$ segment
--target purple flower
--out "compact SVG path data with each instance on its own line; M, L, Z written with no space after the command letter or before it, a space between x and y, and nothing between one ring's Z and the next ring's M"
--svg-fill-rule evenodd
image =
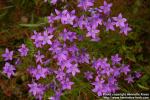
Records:
M37 52L39 53L35 55L36 59L36 63L40 62L42 64L43 63L42 60L45 56L43 55L41 55L40 51Z
M68 24L73 25L73 21L75 20L76 16L74 15L72 15L68 13L67 12L66 16L63 16L62 19L64 23L64 24Z
M36 39L38 39L41 34L42 33L36 33L38 32L34 31L34 35L31 36L31 40L32 39L36 41Z
M105 14L109 14L110 12L110 8L112 7L112 3L108 4L106 3L108 2L104 1L104 5L102 6L100 6L100 8L104 13Z
M84 73L85 78L88 80L94 79L93 78L93 72L88 71Z
M122 33L127 36L129 31L133 30L127 25L129 24L125 24L125 26L123 27L121 27L121 29L120 33Z
M63 73L65 72L61 69L58 69L58 71L55 71L56 77L59 81L63 80L65 78L66 74L67 73Z
M113 84L115 84L117 81L115 77L109 77L108 82L108 83Z
M66 72L68 73L72 73L73 76L75 76L77 72L78 74L80 71L78 68L78 64L73 64L72 66L68 67Z
M130 68L129 67L131 66L122 64L121 72L122 72L126 75L130 72Z
M71 59L67 59L69 60L65 60L58 63L58 65L60 65L62 70L63 69L66 68L64 67L68 68L73 65L70 63L72 63Z
M49 35L46 30L45 32L44 30L43 35L44 36L40 36L39 39L40 40L41 40L43 45L48 44L52 45L50 44L52 44L51 40L53 37L53 35Z
M52 25L48 26L50 27L46 27L44 28L44 32L45 32L49 34L53 34L53 33L55 30L54 26L53 28Z
M73 54L77 53L79 50L77 46L76 45L75 43L73 46L72 44L72 46L68 48L68 52L69 51Z
M105 67L107 68L103 68L103 71L102 69L101 74L106 74L107 76L111 76L110 75L113 71L114 70L110 67Z
M114 28L115 22L112 22L110 18L109 18L107 22L104 22L105 28L106 26L106 31L113 30L114 32L115 29Z
M113 76L115 77L119 77L119 76L121 73L121 69L114 66L113 69Z
M113 20L116 21L116 27L125 27L125 22L128 20L125 18L123 18L121 13L117 16L119 17L113 17Z
M60 62L66 60L67 60L68 56L68 51L65 50L57 52L57 54L53 57L55 58Z
M44 85L40 84L38 84L34 82L35 83L29 84L28 85L29 89L30 88L29 92L33 94L31 95L34 95L37 99L42 100L42 98L44 94L45 89Z
M88 33L85 35L88 37L96 38L97 33L99 33L99 30L98 30L93 27L87 27Z
M63 90L68 89L70 90L72 85L75 83L73 82L71 82L68 78L66 79L61 81L62 88Z
M111 60L113 65L116 64L120 64L120 62L122 58L118 56L120 55L116 54L112 56L111 55Z
M108 63L107 62L107 58L103 58L105 59L101 59L95 60L93 61L93 65L92 65L96 70L100 68L106 69L104 68L110 68L110 64Z
M36 33L38 32L34 31L34 35L30 36L32 37L30 38L34 40L34 43L38 49L38 47L41 48L42 46L42 41L40 40L41 34L42 33Z
M14 51L9 51L9 49L7 47L4 54L2 54L2 58L3 57L5 61L12 60L13 52Z
M55 8L55 12L57 16L56 15L55 20L59 20L60 19L68 13L68 11L66 10L64 10L61 12L56 9ZM63 20L62 21L63 23Z
M85 21L85 26L87 30L90 29L88 30L95 29L99 26L97 25L102 25L102 20L103 20L101 15L99 14L92 14L91 17L87 17Z
M48 68L44 68L39 65L37 65L37 68L31 68L29 71L32 76L36 78L36 80L39 80L41 78L46 78L46 75L49 74L49 69Z
M64 41L68 40L72 42L73 42L74 39L77 39L76 33L74 32L67 31L65 28L64 31L60 34L60 38L61 36Z
M48 21L50 24L54 23L55 17L51 12L51 15L47 17L48 19Z
M85 18L86 17L82 16L81 17L77 19L76 24L75 22L74 27L80 27L80 29L83 29L84 25L85 27L86 21L85 23Z
M102 95L104 91L103 87L104 88L107 88L103 86L103 83L106 82L102 79L101 81L98 76L97 78L96 76L95 82L92 83L92 86L93 84L95 88L91 91L98 93L97 94L99 95L97 96L102 96Z
M61 49L61 44L58 40L54 40L54 41L49 49L50 52L51 50L53 54L59 52L62 48Z
M17 50L20 52L21 56L26 56L29 50L25 45L26 44L22 44L20 49Z
M7 74L8 78L9 78L16 73L13 72L16 70L14 66L7 62L6 62L4 67L3 68L3 73Z
M135 76L136 78L140 78L142 76L141 73L142 72L135 72Z
M85 63L89 64L90 57L89 54L85 53L82 53L79 57L79 59L78 59L80 63Z
M62 24L68 24L73 25L73 21L75 20L76 16L73 14L75 14L75 10L74 10L70 12L69 12L66 10L64 10L61 12L56 9L55 10L55 11L57 15L55 18L55 20L59 20L60 19Z
M86 10L90 7L94 5L94 3L93 5L94 0L80 0L78 6L79 7L85 10Z
M124 79L129 83L133 83L134 82L133 78L134 79L131 75L128 75L127 78Z

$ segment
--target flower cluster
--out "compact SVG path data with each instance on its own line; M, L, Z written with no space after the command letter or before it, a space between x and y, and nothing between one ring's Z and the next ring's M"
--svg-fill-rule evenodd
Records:
M54 100L58 100L65 90L70 90L75 83L72 80L73 77L77 77L78 73L84 73L84 78L86 78L93 87L92 91L97 93L99 97L106 93L110 93L114 92L119 89L118 82L117 80L124 74L126 80L128 84L134 82L134 78L138 78L142 75L140 73L136 72L135 76L132 75L130 65L122 63L122 58L117 54L111 56L111 59L107 58L100 58L96 59L89 54L86 50L86 48L79 49L76 42L82 42L86 38L96 42L100 41L100 37L101 27L105 27L106 31L115 31L117 27L120 29L120 33L126 36L131 29L128 25L126 18L123 18L121 13L116 17L110 17L111 10L112 4L105 1L103 5L94 9L94 0L79 0L77 7L85 12L83 15L77 14L75 10L70 11L66 9L62 11L55 9L54 13L52 13L47 17L50 25L47 27L45 27L43 32L39 32L35 31L31 38L37 50L34 55L35 63L36 67L29 67L27 70L31 76L33 81L35 81L28 85L29 89L29 93L30 93L38 99L42 99L44 92L48 89L45 85L41 83L37 83L40 79L44 79L48 77L48 75L52 75L54 80L56 80L54 85L49 87L54 91L55 95L48 99ZM10 63L6 62L5 66L4 65L3 71L9 78L13 75L16 68L12 65ZM10 61L13 60L13 51L9 51L7 47L5 52L2 56L5 61ZM18 50L21 57L27 56L29 49L23 43ZM93 71L87 70L84 72L80 71L81 65L90 65ZM47 54L52 58L48 58L45 54L40 51L41 48L47 50ZM54 5L59 1L56 0L50 0L51 4ZM79 30L84 33L79 35L77 31L73 30ZM50 61L55 64L49 66ZM32 65L26 65L29 66L34 66ZM47 0L44 1L47 2Z
M122 57L121 59L118 54L111 56L111 63L108 63L108 59L106 58L101 59L101 58L97 60L93 60L93 62L92 67L95 68L96 71L96 75L95 82L94 82L91 84L95 86L94 87L93 92L95 92L99 95L97 96L101 96L105 93L112 93L119 89L117 78L118 79L123 73L126 78L127 82L130 83L134 82L133 79L134 77L130 75L131 71L130 66L128 65L122 64L121 61Z
M9 78L15 74L14 70L15 72L16 70L15 66L9 63L8 61L12 61L13 59L13 55L14 51L9 51L9 50L7 47L4 54L2 54L2 58L3 57L5 61L7 61L5 64L4 68L3 66L3 73L7 75L8 79ZM26 44L22 44L18 50L20 54L20 56L27 56L29 49L24 45ZM15 63L17 65L19 62L19 58L18 58Z

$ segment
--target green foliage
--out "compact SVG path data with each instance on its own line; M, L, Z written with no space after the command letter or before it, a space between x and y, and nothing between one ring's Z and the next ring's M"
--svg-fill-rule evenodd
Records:
M129 0L126 2L123 0L118 0L121 2L125 2L121 6L122 10L129 20L129 24L131 25L132 29L132 34L131 32L127 38L123 36L113 32L106 32L102 30L100 34L101 40L99 43L92 42L88 40L77 44L79 48L86 47L91 56L98 57L110 56L111 55L119 52L124 59L131 62L130 63L134 71L141 71L143 75L133 86L128 85L122 81L120 85L121 86L121 92L148 92L150 89L150 41L149 43L150 37L150 19L149 21L150 16L149 11L150 13L150 7L149 0L135 0L131 1ZM0 55L1 55L5 49L7 47L16 49L20 44L25 43L30 50L29 54L25 59L21 59L24 63L16 67L25 71L29 64L33 64L33 60L34 54L36 50L32 42L29 38L33 32L34 29L39 30L44 27L48 25L48 22L46 16L50 14L54 9L50 5L43 2L45 0L6 0L2 7L0 3L0 36L1 34L0 41ZM75 78L73 79L76 85L74 87L75 89L65 92L63 96L62 95L62 100L94 100L98 98L91 90L91 85L79 75L79 78ZM2 89L1 85L0 86L0 100L6 100L6 95ZM19 72L17 74L25 74L21 78L27 85L29 77L25 73ZM49 89L44 96L44 99L46 100L48 97L53 95L53 92ZM71 28L69 29L78 33L76 34L83 34L84 32L79 29L76 30ZM1 84L1 81L5 81L6 83L10 84L7 79L3 79L0 72L0 84ZM19 100L35 100L31 95L29 98L22 98ZM3 58L0 56L0 69L2 69L3 63ZM41 80L41 82L46 83L51 81L53 79L49 78L46 80ZM114 15L121 10L119 6L115 10ZM22 89L23 94L27 95L28 93ZM112 5L117 5L117 1L112 1L115 3ZM60 31L64 28L60 27L57 29ZM61 9L60 4L56 6ZM132 6L128 6L128 3L131 3Z

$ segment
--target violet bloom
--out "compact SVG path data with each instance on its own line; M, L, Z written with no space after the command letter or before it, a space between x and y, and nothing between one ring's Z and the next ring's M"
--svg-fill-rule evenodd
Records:
M94 28L97 28L99 26L97 25L102 25L102 22L103 20L100 14L92 14L92 16L90 17L88 17L87 21L88 20L90 25ZM88 25L88 24L87 23L87 25Z
M99 96L103 96L101 95L105 92L103 88L107 88L103 86L103 85L105 81L102 79L101 81L98 76L97 78L96 76L95 82L92 83L93 86L94 84L94 89L92 91L97 93L98 95Z
M50 27L46 27L44 28L45 32L47 32L49 34L53 34L53 32L57 29L51 26L53 25L48 26Z
M41 48L42 46L42 41L40 40L41 34L42 33L36 33L38 32L34 31L34 35L30 36L32 37L30 38L34 40L34 44L35 44L37 48Z
M80 72L80 70L78 68L78 64L74 64L70 67L68 67L66 72L69 73L70 73L74 76L77 75L75 74Z
M5 61L12 60L13 52L14 51L9 51L9 49L7 47L4 54L2 54L2 58L3 57Z
M112 22L110 18L109 18L107 22L104 22L105 28L106 26L106 31L113 30L114 32L115 29L114 28L115 22Z
M134 82L133 78L134 79L131 75L128 75L126 79L125 77L125 79L129 84Z
M52 23L54 23L55 17L51 12L51 15L46 18L48 18L48 22L51 24Z
M58 71L55 71L56 77L59 81L63 80L65 78L66 74L62 69L58 69Z
M67 13L70 13L66 10L64 10L61 12L56 9L55 8L55 12L57 16L56 15L55 20L58 20L61 19L62 24L63 22L64 24L63 19L60 18L63 18L64 15L65 17Z
M121 27L120 33L123 33L126 37L128 34L128 32L132 30L128 25L129 24L125 24L125 26L123 27Z
M6 62L4 67L3 68L3 73L5 73L8 77L9 78L16 73L13 72L16 70L14 66L7 62Z
M72 24L73 20L74 20L74 16L73 13L69 13L68 10L64 10L61 12L56 9L55 10L55 11L57 15L55 18L55 20L59 20L60 19L62 24L68 24L66 21L67 21L66 17L68 18L69 22L68 20L69 24ZM67 17L67 16L68 16L69 17Z
M135 76L136 78L140 78L142 76L141 73L142 72L135 72Z
M36 97L37 99L42 100L44 93L46 89L45 89L44 85L40 84L38 84L34 82L35 83L29 84L28 85L29 89L30 87L29 93L30 93Z
M68 39L71 43L72 42L75 40L73 39L77 39L76 32L68 32Z
M122 64L121 72L123 72L126 76L130 71L130 67L131 66Z
M85 78L88 80L94 79L93 78L93 72L88 71L84 73Z
M118 67L113 66L113 76L115 77L119 77L119 76L121 73L121 68L116 68Z
M37 68L32 70L30 73L34 76L32 77L35 77L37 81L38 80L41 78L46 78L46 76L49 72L48 68L44 68L39 65L37 65Z
M72 66L72 64L70 63L72 63L71 59L67 59L69 60L65 60L57 63L59 64L57 65L60 65L61 69L64 69L65 67L68 68Z
M90 7L94 5L94 3L93 5L94 0L80 0L78 6L79 7L85 10L86 10Z
M42 42L43 45L47 44L51 45L52 44L51 40L53 37L53 35L49 35L46 31L44 31L43 36L39 37L39 38Z
M104 13L105 14L109 14L110 12L111 6L112 8L112 3L108 4L105 0L104 2L104 5L102 6L100 6L100 8Z
M118 80L114 77L109 77L108 82L108 83L113 84L115 84L117 81Z
M74 39L77 39L76 32L72 32L68 31L65 29L64 30L60 35L64 41L68 40L72 42L73 42Z
M122 58L118 56L120 55L116 54L112 56L111 55L111 60L113 65L116 64L120 64L120 62Z
M125 27L125 22L128 20L125 18L123 18L121 13L117 16L119 17L113 17L113 20L116 21L116 27Z
M42 60L45 56L43 54L42 56L39 50L38 53L35 55L36 59L36 63L40 62L42 64L43 63Z
M49 52L50 50L53 54L58 52L61 51L62 47L61 49L61 44L58 40L54 40L54 41L49 49Z
M105 67L107 68L103 68L101 72L101 74L104 74L102 75L107 74L105 75L110 76L113 71L114 70L110 67Z
M85 35L88 37L96 38L97 33L100 33L98 32L100 31L95 28L91 27L87 27L88 33Z
M80 29L84 29L83 28L85 25L85 17L82 15L81 17L77 19L76 24L75 22L74 27L80 27Z
M61 81L62 88L63 90L68 89L70 90L72 85L75 83L73 81L72 83L69 79L69 78L66 79Z
M66 41L68 37L67 33L68 33L67 29L65 28L61 34L60 32L60 37L65 41Z
M93 66L97 71L99 68L103 68L104 69L108 67L109 69L110 65L111 64L107 63L107 58L101 59L100 57L98 60L94 60L93 63L92 67Z
M68 24L73 25L73 21L75 20L76 16L74 15L70 15L72 14L67 13L65 17L64 15L61 19L62 19L64 23L62 24Z
M89 64L90 57L89 54L85 53L84 53L80 55L79 58L79 62L81 63L85 63Z
M68 52L69 51L73 54L77 53L79 50L77 46L76 45L75 43L73 46L72 44L72 46L68 48Z
M36 33L38 32L34 31L34 35L31 36L31 40L32 39L36 41L37 38L38 40L39 36L41 36L41 33Z
M17 50L20 52L21 56L27 56L27 54L29 50L25 45L26 44L22 44L20 49Z
M57 54L53 57L56 59L60 62L66 60L67 60L68 56L68 51L65 50L57 52Z

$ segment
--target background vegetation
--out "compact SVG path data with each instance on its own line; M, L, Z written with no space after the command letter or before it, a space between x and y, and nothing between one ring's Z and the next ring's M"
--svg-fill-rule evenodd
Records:
M132 31L128 37L123 37L115 33L107 32L101 33L102 41L99 43L95 43L87 41L77 45L80 47L86 47L90 54L96 57L103 56L108 56L108 57L112 54L117 53L121 54L125 60L130 61L130 66L131 64L133 70L137 70L142 72L142 77L138 80L131 86L126 84L122 83L121 91L124 92L131 92L129 93L136 92L134 93L141 92L148 92L150 88L150 1L148 0L106 0L113 3L112 12L112 16L116 16L116 14L122 12L123 16L128 19L128 24L132 27ZM0 0L0 55L3 53L6 47L10 48L12 50L17 50L18 46L23 43L27 44L30 50L30 55L24 59L22 59L25 63L21 65L21 69L18 73L20 77L12 78L14 79L9 80L0 73L0 99L3 100L32 100L32 96L28 96L28 90L26 85L30 79L27 75L22 76L22 74L25 74L24 70L28 65L28 64L33 62L29 59L33 56L34 50L33 44L30 39L31 34L33 34L33 30L40 30L47 25L48 25L47 21L46 16L50 15L50 13L54 11L55 8L61 9L63 3L52 6L47 3L42 2L45 0ZM86 82L81 82L80 78L73 80L78 84L78 88L76 88L66 93L62 98L68 100L91 100L96 98L96 94L92 93L89 89L90 87ZM1 71L4 64L2 57L0 57L0 69ZM103 0L97 0L96 5L102 5ZM47 98L51 93L48 92L44 98ZM72 2L72 0L68 0L68 2Z

